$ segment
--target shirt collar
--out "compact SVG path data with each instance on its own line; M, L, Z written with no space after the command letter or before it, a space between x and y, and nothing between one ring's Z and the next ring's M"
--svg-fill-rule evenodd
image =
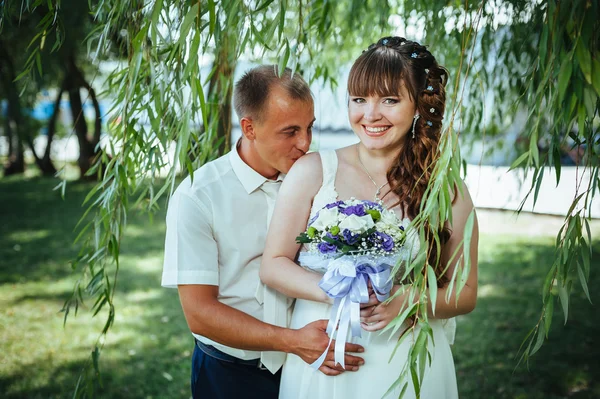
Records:
M239 142L230 152L230 156L229 156L233 171L242 184L247 193L250 194L268 180L268 179L257 172L242 160L238 152ZM276 181L282 181L286 174L280 173Z

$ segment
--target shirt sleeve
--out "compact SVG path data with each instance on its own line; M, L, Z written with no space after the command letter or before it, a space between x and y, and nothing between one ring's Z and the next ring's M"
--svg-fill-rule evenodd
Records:
M166 220L166 232L162 282L162 287L174 288L182 284L219 285L218 251L216 242L213 235L212 222L212 215L206 206L199 200L180 190L176 190L169 203Z

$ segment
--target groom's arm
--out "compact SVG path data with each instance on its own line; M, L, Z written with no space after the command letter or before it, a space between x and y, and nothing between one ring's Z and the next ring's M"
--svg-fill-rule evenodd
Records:
M326 349L330 338L325 331L327 324L327 320L320 320L309 324L302 328L297 330L278 327L261 321L245 313L223 304L218 301L218 287L209 285L179 285L178 289L183 310L189 327L192 332L233 348L257 351L278 351L295 354L309 364L313 363ZM328 375L337 375L345 370L334 367L332 347L326 361L320 369L324 373ZM356 371L363 361L360 357L345 354L346 370ZM362 352L363 348L358 345L346 343L346 352Z
M221 303L218 299L219 287L218 245L214 237L210 207L182 190L178 189L170 200L167 216L167 230L165 246L165 255L162 286L177 287L185 316L191 331L227 346L246 350L269 351L279 351L296 354L308 363L313 363L323 352L330 340L325 330L327 321L314 322L298 330L285 329L265 323L243 312ZM344 370L333 365L333 347L325 363L319 370L329 375L336 375ZM348 371L358 366L362 359L347 354L346 361ZM358 345L346 344L346 352L359 352L363 349Z

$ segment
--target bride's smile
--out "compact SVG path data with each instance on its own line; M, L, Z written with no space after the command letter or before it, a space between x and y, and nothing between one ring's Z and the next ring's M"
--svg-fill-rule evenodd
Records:
M404 140L412 125L413 116L415 112L415 104L410 98L406 89L403 85L400 92L396 96L391 95L383 96L378 95L360 96L350 96L348 110L349 120L352 128L367 149L376 150L381 150L398 147Z

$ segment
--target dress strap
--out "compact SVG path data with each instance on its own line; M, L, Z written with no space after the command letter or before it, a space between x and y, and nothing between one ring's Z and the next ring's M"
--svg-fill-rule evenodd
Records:
M325 187L329 186L334 187L335 183L335 178L337 173L338 161L337 155L335 150L325 150L319 152L321 158L323 171L323 186Z

